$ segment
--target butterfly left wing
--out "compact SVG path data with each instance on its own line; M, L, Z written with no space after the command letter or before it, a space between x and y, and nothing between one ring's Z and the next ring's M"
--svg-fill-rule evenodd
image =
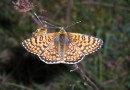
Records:
M22 44L27 51L38 55L45 51L47 47L48 48L51 42L52 43L53 42L55 33L48 33L50 34L41 35L27 39L22 42Z
M82 52L86 55L87 55L98 50L100 47L101 49L102 43L103 45L103 41L101 39L91 36L83 34L75 33L68 33L68 35L71 41L71 43L75 44L78 48L79 47Z

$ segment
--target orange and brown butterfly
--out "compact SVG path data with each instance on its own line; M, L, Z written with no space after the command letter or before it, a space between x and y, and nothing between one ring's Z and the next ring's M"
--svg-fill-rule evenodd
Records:
M26 50L39 56L39 58L43 61L48 64L56 64L60 63L71 64L75 64L83 60L84 56L96 51L102 46L103 42L101 39L91 36L83 34L76 33L66 32L63 27L61 27L59 32L53 33L48 33L43 35L41 34L37 36L33 37L30 38L23 41L22 44L25 48Z

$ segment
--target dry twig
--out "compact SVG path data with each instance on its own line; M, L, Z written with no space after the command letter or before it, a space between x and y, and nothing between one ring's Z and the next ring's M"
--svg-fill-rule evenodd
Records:
M83 68L81 68L76 64L73 66L76 67L72 70L70 70L70 72L74 71L78 70L77 71L81 76L84 80L84 82L85 80L84 85L88 87L88 84L90 86L95 90L99 90L99 89L95 83L86 75L82 69Z

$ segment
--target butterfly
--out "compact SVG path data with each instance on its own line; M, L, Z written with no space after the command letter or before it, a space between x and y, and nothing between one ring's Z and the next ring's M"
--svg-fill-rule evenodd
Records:
M90 54L98 50L102 46L103 42L101 39L91 36L83 34L68 32L67 33L63 27L61 27L59 32L43 34L37 34L30 38L23 41L22 44L27 51L32 53L38 55L39 58L47 64L56 64L60 63L69 64L75 64L80 62L85 56L86 55Z

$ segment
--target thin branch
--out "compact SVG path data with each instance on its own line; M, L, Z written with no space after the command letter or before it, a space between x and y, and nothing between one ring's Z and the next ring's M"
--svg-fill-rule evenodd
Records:
M84 85L88 87L89 84L94 90L99 90L99 89L95 83L88 77L80 67L76 64L73 66L76 67L72 70L69 71L71 72L77 70L79 71L77 71L81 76L84 80L85 80Z

